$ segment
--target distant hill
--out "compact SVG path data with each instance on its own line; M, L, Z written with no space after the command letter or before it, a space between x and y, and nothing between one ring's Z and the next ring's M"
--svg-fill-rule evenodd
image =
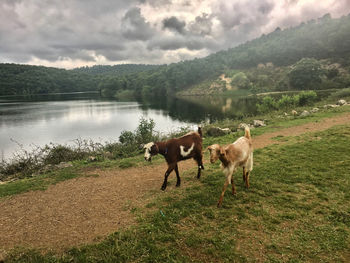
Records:
M158 65L136 64L123 64L119 65L97 65L90 67L87 66L73 69L72 71L76 72L89 74L94 75L104 74L105 75L110 74L108 75L120 76L128 74L136 73L145 71L152 70L159 68L159 66Z
M328 14L318 19L299 24L299 26L282 30L278 28L271 33L233 48L210 55L204 58L157 66L151 65L125 65L85 67L72 70L64 70L41 67L7 64L0 64L0 94L29 94L33 92L47 92L54 91L100 89L104 96L118 97L129 96L138 97L171 95L195 88L199 91L215 86L216 92L223 92L228 82L228 78L232 78L232 87L254 91L267 90L326 88L346 87L350 85L349 69L350 63L350 15L334 19ZM227 78L223 82L219 78L223 73Z
M19 95L42 94L61 92L82 91L88 91L95 90L99 82L98 78L94 78L85 73L80 73L63 69L52 68L48 67L14 64L0 64L0 95Z

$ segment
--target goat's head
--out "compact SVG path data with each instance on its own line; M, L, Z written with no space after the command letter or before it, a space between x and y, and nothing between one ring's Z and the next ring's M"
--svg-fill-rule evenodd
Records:
M144 157L146 161L151 161L152 156L156 155L157 153L158 155L159 150L158 146L152 142L149 143L148 143L143 147L145 150Z
M219 159L221 150L221 146L217 144L212 144L214 145L210 145L207 149L209 150L210 156L210 162L213 163L214 163Z

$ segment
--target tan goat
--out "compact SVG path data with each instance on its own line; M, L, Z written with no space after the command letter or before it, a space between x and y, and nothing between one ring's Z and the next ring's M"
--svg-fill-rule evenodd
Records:
M217 205L219 208L222 204L223 198L227 187L231 182L232 186L232 194L235 195L236 191L233 179L233 174L238 167L243 167L243 180L245 183L246 188L249 188L249 174L253 168L253 150L251 136L249 127L245 127L245 136L239 138L233 143L225 146L221 146L218 144L214 144L208 147L210 154L210 162L213 163L220 159L221 163L221 167L226 177L225 183L219 200Z

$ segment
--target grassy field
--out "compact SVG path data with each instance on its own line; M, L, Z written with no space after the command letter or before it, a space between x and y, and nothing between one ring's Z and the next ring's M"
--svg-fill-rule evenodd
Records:
M138 224L124 231L114 233L101 243L72 249L59 256L51 254L42 255L37 251L18 249L13 251L5 261L12 262L350 262L350 157L349 153L350 139L350 125L335 127L326 131L314 133L288 139L288 143L284 145L275 145L254 151L255 165L251 178L251 189L245 190L240 169L234 177L237 188L237 196L233 196L227 190L221 210L215 207L223 185L224 178L218 164L207 165L205 174L199 183L193 177L194 171L187 171L184 175L191 184L189 188L178 188L158 196L143 208L133 210L138 219Z

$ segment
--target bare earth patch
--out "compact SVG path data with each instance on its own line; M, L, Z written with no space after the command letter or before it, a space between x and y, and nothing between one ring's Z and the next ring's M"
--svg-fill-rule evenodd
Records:
M45 191L34 191L21 194L0 200L0 259L2 253L16 246L21 246L46 250L60 250L70 247L95 242L114 232L125 228L135 223L135 216L130 212L132 207L142 207L152 199L152 193L161 194L160 188L166 168L166 163L159 165L125 169L126 170L114 169L105 171L97 170L88 173L100 175L97 177L82 177L62 182L51 186ZM333 118L325 119L320 122L287 128L279 131L261 135L253 138L254 148L258 149L276 143L284 143L271 139L277 136L296 136L304 133L324 130L336 125L350 123L350 112ZM195 163L190 160L178 163L180 172L195 167ZM187 180L182 180L182 187L190 184ZM174 182L166 191L171 191L176 186ZM175 176L171 175L170 181L175 180ZM197 173L194 168L193 176ZM202 176L206 176L205 170Z

